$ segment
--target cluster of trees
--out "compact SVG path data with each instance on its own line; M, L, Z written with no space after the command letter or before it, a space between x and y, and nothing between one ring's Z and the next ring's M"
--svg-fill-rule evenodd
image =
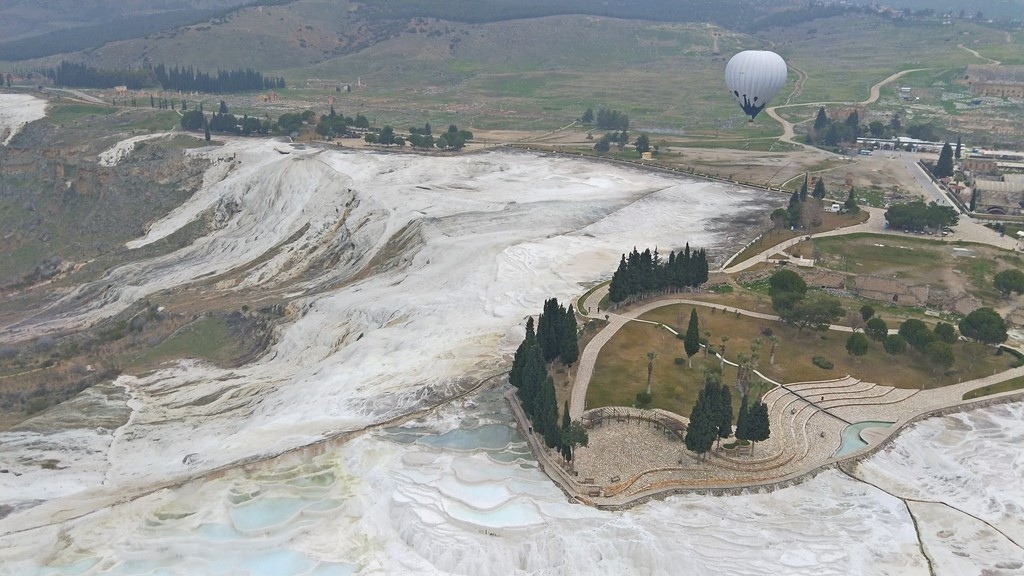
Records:
M587 108L579 120L584 124L591 124L595 122L598 128L605 130L622 131L626 131L629 126L629 120L627 115L619 111L600 108L595 116L594 112L592 108Z
M348 117L336 112L332 104L328 114L321 116L315 129L316 133L328 140L334 137L344 136L350 134L350 127L365 129L370 128L369 120L361 114L357 114L356 118Z
M806 283L799 274L789 269L783 269L774 273L769 279L769 294L772 300L773 309L777 312L782 320L798 327L798 333L808 327L817 330L826 330L830 324L842 317L845 312L837 298L818 292L808 295Z
M279 116L277 124L279 130L287 134L299 131L304 122L311 122L317 115L311 110L307 110L300 113L285 113Z
M824 107L819 107L812 128L808 133L806 139L807 143L816 145L835 146L842 142L854 141L861 135L860 119L857 111L851 112L844 121L835 121L828 117Z
M607 132L603 135L594 146L594 150L601 153L608 152L613 144L620 150L623 150L629 139L629 133L625 130L620 130L622 131Z
M62 61L57 67L40 71L57 85L62 86L94 88L110 88L122 85L134 90L158 86L165 90L188 92L222 93L285 88L285 83L282 77L273 78L265 77L261 73L250 68L234 70L220 70L214 75L189 67L167 69L162 63L155 66L146 65L137 69L104 69L66 61Z
M558 449L567 460L572 460L574 448L588 443L587 433L580 422L570 422L568 402L564 405L561 427L558 421L558 410L553 381L547 370L548 363L557 360L569 365L578 358L578 345L575 319L572 306L567 310L554 299L546 301L535 332L533 318L528 318L525 338L516 351L509 377L510 383L517 388L523 410L530 419L533 429L543 437L548 447Z
M202 106L198 109L185 112L181 117L180 124L183 129L195 131L204 130L208 141L210 132L231 133L242 135L261 134L268 134L274 126L270 120L262 121L258 118L245 115L240 119L229 112L226 104L222 99L218 111L212 114L208 119L202 110Z
M370 133L366 134L364 138L367 143L404 146L407 142L414 147L428 149L436 148L450 150L461 150L467 142L473 139L472 132L458 129L454 124L450 125L447 132L442 133L435 138L430 131L430 125L426 124L423 129L411 128L408 137L397 135L392 127L386 125L378 134Z
M894 114L887 124L879 120L874 120L865 125L861 125L858 111L852 111L845 119L835 120L829 117L824 107L819 107L814 122L805 139L808 144L823 146L836 146L845 142L853 142L859 137L869 135L874 138L894 138L904 135L915 139L929 141L937 141L941 137L936 127L929 123L914 123L904 127L900 119L899 113Z
M698 393L698 397L691 411L684 441L687 449L702 455L709 452L716 439L727 438L732 435L732 403L730 389L720 383L721 373L713 367L704 373L705 385Z
M887 325L881 318L873 317L874 311L870 306L865 305L861 310L861 315L866 322L863 334L855 331L848 339L846 345L847 352L854 356L864 356L869 350L871 340L882 342L885 352L891 355L904 354L910 346L923 356L934 370L947 369L953 365L955 361L953 346L959 339L961 334L965 337L990 345L999 344L1007 339L1006 322L992 308L980 308L967 315L959 324L959 335L956 327L946 322L939 322L932 328L919 319L908 319L902 322L896 334L889 334Z
M196 69L191 66L183 68L175 67L168 69L161 63L152 68L153 74L157 82L163 89L187 92L222 93L276 89L285 89L285 81L283 77L264 77L262 73L250 68L231 70L218 70L215 75Z
M891 204L885 214L885 218L890 228L912 231L920 231L926 228L937 229L954 226L958 223L959 214L953 207L937 205L934 201L926 205L923 201L918 200L908 203Z
M568 309L558 303L557 299L553 298L545 301L542 313L539 318L537 326L537 339L540 344L545 362L551 362L557 360L566 365L571 365L576 362L579 356L578 335L574 307L570 304Z
M612 277L609 287L609 297L612 302L619 303L628 299L668 291L678 291L688 288L695 288L707 282L709 271L706 253L703 248L691 252L688 243L681 253L670 252L668 259L663 261L656 250L646 249L641 253L635 248L629 255L623 254L618 267Z
M815 182L813 189L809 189L809 178L805 174L805 179L800 188L792 194L786 208L778 208L771 213L770 218L776 227L805 228L809 225L814 226L820 225L820 219L814 220L824 207L823 202L826 195L824 179L819 177ZM852 186L844 203L844 209L848 212L857 213L859 209ZM809 197L818 202L808 202ZM808 218L810 211L812 217Z
M121 69L111 70L92 67L83 64L63 61L56 67L38 71L53 81L55 85L62 86L90 88L110 88L123 85L131 89L135 90L158 85L151 69Z
M720 383L721 373L713 367L705 372L705 386L698 392L698 397L692 410L684 441L687 449L701 455L707 454L716 440L727 438L733 434L732 421L732 402L729 387ZM735 434L737 439L754 443L768 439L770 435L770 425L767 405L758 399L748 406L748 396L744 393L736 423Z

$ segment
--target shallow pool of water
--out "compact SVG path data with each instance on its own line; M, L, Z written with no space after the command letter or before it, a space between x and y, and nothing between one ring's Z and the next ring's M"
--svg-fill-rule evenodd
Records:
M835 452L834 457L843 456L867 446L867 442L861 438L861 433L864 429L877 427L884 428L891 426L894 422L874 421L864 421L847 426L842 432L842 440L840 448Z

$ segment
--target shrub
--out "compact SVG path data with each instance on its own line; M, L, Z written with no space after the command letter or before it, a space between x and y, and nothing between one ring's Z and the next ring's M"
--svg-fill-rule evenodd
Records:
M819 367L827 370L833 368L834 364L826 358L821 356L814 356L812 359L813 364Z
M648 408L651 404L653 395L646 392L641 392L636 395L636 404L638 408Z
M687 360L681 357L675 357L674 360L674 364L679 365L685 365Z

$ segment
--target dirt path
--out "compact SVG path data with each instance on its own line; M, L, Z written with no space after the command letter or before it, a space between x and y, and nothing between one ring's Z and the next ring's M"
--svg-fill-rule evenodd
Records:
M970 53L977 58L985 61L990 64L996 65L1000 65L1002 63L1000 61L986 57L981 54L975 50L968 48L962 44L958 44L958 48L962 49Z
M793 129L794 124L784 119L777 113L778 109L794 107L833 105L847 105L854 104L864 106L876 102L880 96L881 87L898 79L907 74L919 71L928 70L929 68L908 69L893 74L872 86L867 99L862 101L853 103L847 102L813 102L794 104L788 102L803 89L803 84L807 78L806 74L795 68L802 76L793 92L787 99L787 104L766 108L766 113L782 125L785 133L778 139L791 143L806 146L802 143L793 141L794 134Z

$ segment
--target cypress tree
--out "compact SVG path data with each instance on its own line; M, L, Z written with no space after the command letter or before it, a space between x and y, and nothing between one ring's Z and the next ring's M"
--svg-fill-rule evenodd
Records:
M692 259L692 269L691 286L695 288L705 284L709 278L709 267L705 248L702 248L697 251Z
M718 401L717 436L719 439L728 438L732 433L732 404L731 393L728 386L717 386Z
M944 144L938 159L935 165L935 177L938 178L948 177L953 175L954 168L953 157L953 150L948 142Z
M559 430L560 439L559 444L559 449L563 457L566 461L570 461L572 458L572 449L568 441L568 436L570 432L571 422L569 411L569 405L568 400L565 400L563 405L561 426Z
M705 454L710 450L716 436L717 429L714 419L712 401L707 393L708 388L704 387L700 392L690 415L690 420L684 440L687 449L699 454Z
M564 325L567 321L565 308L560 305L555 297L545 301L544 310L538 322L537 336L542 349L545 362L549 362L559 357L562 351L562 340L566 333L566 329Z
M618 303L626 299L628 294L626 288L627 264L625 254L623 254L620 260L619 266L613 275L609 287L609 297L610 301Z
M817 199L824 199L826 191L824 183L823 178L819 177L816 182L812 194L812 196Z
M560 340L560 352L559 357L562 363L566 365L572 365L578 360L579 354L578 334L574 308L571 304L563 316L562 327L562 332Z
M542 431L546 445L550 448L561 448L561 436L558 424L558 411L553 379L549 375L542 383L539 398L537 419L534 426Z
M680 284L684 287L688 287L692 285L693 281L690 247L689 247L688 242L685 246L684 251L681 257L681 264L680 262L681 271Z
M684 350L688 357L688 364L692 369L692 356L696 354L700 350L698 317L695 308L692 308L688 326L684 339Z
M800 202L805 202L807 198L808 192L808 183L809 177L807 173L805 173L805 179L801 186L799 190L799 194L798 198Z
M801 209L800 192L798 191L793 193L789 201L787 208L787 222L792 228L799 224L801 213ZM804 188L806 190L806 182Z
M536 346L536 337L534 331L534 325L533 318L529 317L527 322L526 331L526 336L524 340L517 349L514 356L512 367L509 374L509 380L512 385L518 389L522 388L523 382L523 373L527 358L527 349L531 346Z
M522 373L522 384L520 388L520 397L522 401L524 410L533 419L538 412L538 406L541 389L547 375L546 366L543 360L542 352L539 345L528 346Z
M751 407L748 413L748 418L749 422L748 426L749 440L755 443L761 441L767 440L770 436L770 426L767 405L763 402L757 401ZM751 452L754 452L752 446Z
M736 423L735 435L737 439L744 440L749 440L748 425L748 417L749 413L748 408L748 398L746 394L744 394L741 400L741 404Z

